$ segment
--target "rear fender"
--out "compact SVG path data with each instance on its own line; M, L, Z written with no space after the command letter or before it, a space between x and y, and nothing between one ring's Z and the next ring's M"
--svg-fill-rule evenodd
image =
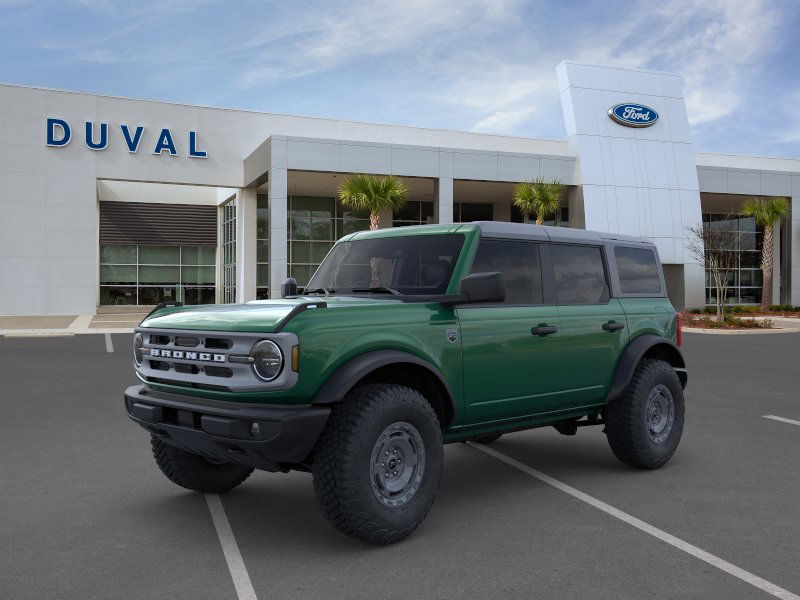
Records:
M629 384L637 367L643 358L658 358L666 361L674 368L684 388L686 387L688 377L684 358L681 351L672 340L653 334L643 334L630 341L621 355L616 368L609 391L606 398L606 402L610 402L621 396Z

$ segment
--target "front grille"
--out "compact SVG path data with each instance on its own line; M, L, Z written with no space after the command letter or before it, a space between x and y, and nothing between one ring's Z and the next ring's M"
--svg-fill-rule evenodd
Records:
M248 356L256 343L263 339L271 339L280 346L285 357L292 356L292 347L298 343L296 335L287 331L276 334L207 332L196 330L151 329L143 327L136 330L144 336L144 362L137 369L138 375L148 382L182 386L190 388L242 392L253 392L268 389L284 389L293 386L297 380L297 373L292 371L291 363L285 364L281 373L275 381L266 384L257 377L250 363L230 361L230 356Z

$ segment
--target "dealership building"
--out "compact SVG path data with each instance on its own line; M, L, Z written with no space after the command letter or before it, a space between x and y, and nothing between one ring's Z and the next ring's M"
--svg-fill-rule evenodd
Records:
M337 238L369 226L369 216L346 209L336 199L337 186L351 173L396 174L409 186L409 201L399 213L382 215L384 227L486 220L523 222L529 219L512 204L515 183L539 177L559 180L568 186L560 211L549 224L646 237L656 243L674 305L702 306L712 298L702 267L687 249L687 229L738 211L745 198L780 196L790 199L791 213L776 228L773 302L800 304L800 160L694 152L681 79L678 75L565 62L557 67L556 74L567 137L562 141L366 123L184 105L0 84L0 315L87 315L106 305L147 305L176 300L188 303L239 302L279 296L282 280L293 275L302 286ZM729 303L759 303L762 290L760 266L761 231L749 218L738 218L737 266L732 276Z

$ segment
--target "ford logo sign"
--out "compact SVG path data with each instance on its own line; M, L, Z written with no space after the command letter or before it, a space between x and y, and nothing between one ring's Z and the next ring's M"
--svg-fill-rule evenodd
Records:
M645 105L629 103L625 103L615 105L608 110L608 114L612 120L622 125L630 127L648 127L654 124L658 121L659 117L658 113L653 109Z

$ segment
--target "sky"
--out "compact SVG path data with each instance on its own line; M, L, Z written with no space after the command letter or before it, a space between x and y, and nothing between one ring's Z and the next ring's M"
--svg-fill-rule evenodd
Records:
M699 151L800 158L800 0L663 0L655 2L602 1L434 0L265 1L143 0L116 3L109 0L42 1L0 0L0 82L148 99L291 114L563 140L565 134L554 67L564 59L682 74L695 147Z

